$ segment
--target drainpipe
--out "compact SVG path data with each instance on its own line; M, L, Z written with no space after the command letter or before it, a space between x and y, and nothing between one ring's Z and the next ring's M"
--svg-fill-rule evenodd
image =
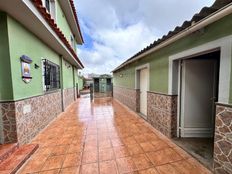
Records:
M60 82L61 96L61 102L62 112L64 112L64 100L63 85L63 57L64 56L60 55Z
M73 86L74 94L73 92L74 97L74 101L76 101L76 93L75 80L75 68L76 67L72 66L73 76Z
M194 32L198 31L198 30L203 28L215 22L232 13L232 3L229 4L223 8L221 10L217 11L204 19L194 24L188 28L187 28L183 31L169 39L165 41L159 45L153 48L138 56L127 62L126 62L117 68L112 71L113 72L114 72L120 69L126 65L142 58L143 57L156 51L171 44L176 41L189 35Z

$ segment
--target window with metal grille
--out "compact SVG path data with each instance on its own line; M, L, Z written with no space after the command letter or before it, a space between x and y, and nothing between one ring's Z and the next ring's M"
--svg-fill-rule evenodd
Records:
M50 0L45 0L45 6L48 11L49 13L50 11Z
M47 91L55 90L60 88L60 68L58 64L57 66L54 62L53 64L52 62L45 59L44 61L43 59L43 67L44 81L43 79L44 83L44 90Z

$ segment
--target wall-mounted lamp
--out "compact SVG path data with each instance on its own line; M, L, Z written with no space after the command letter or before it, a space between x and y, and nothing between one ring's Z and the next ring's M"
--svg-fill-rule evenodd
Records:
M34 64L34 68L37 69L39 69L40 66L36 64Z
M121 79L123 76L123 74L122 74L119 75Z

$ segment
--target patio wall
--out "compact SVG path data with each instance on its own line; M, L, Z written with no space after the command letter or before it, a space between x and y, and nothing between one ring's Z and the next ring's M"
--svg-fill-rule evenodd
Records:
M222 174L232 173L232 105L228 105L218 104L216 110L215 136L214 155L214 163L215 173L218 174L224 173Z
M125 105L134 111L139 112L139 91L134 89L125 88L119 87L114 86L113 88L114 98L118 100Z
M3 127L4 131L3 138L3 143L9 143L18 142L21 144L29 143L32 139L55 118L62 112L61 95L60 89L56 92L55 92L41 96L34 97L14 102L9 102L1 103L0 106L1 111L3 114Z
M147 113L148 120L147 120L151 125L169 138L176 137L177 123L177 96L175 96L163 94L151 92L147 92L148 98L148 102L147 106L148 110L148 115Z
M75 95L76 97L75 90L74 88L67 88L69 89L64 89L63 91L63 95L64 109L66 109L71 103L75 101L76 98Z

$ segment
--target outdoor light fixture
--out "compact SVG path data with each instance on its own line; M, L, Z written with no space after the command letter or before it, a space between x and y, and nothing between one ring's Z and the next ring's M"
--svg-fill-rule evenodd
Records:
M40 66L36 64L34 64L34 68L37 69L39 69Z
M121 79L123 76L123 74L120 74Z

